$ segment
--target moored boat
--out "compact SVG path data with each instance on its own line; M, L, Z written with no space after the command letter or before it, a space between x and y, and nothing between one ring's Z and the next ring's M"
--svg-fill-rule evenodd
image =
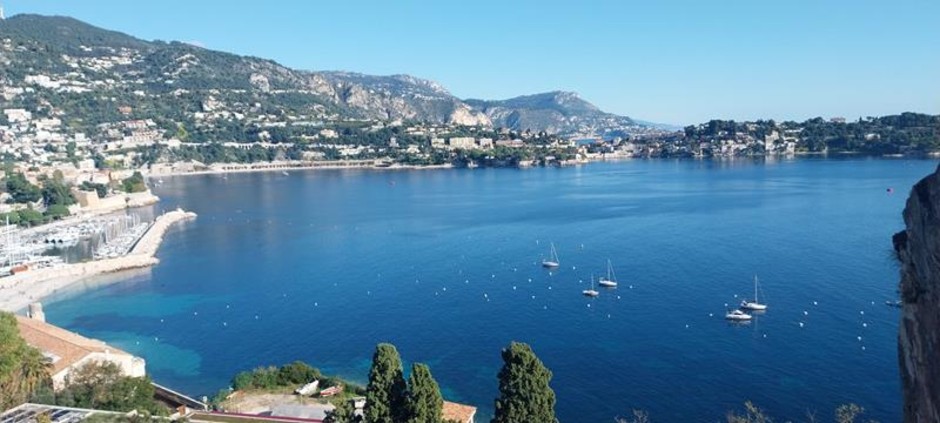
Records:
M748 321L754 318L750 315L741 310L735 310L728 312L725 316L726 320L737 321Z
M758 279L755 275L754 282L754 291L755 293L753 301L743 300L740 306L741 309L757 311L762 311L767 309L767 305L763 304L758 301Z
M548 259L542 259L542 266L548 268L556 268L560 266L560 263L557 252L553 243L551 243L551 247L550 256Z
M598 285L610 288L617 287L618 283L617 283L615 274L611 262L608 258L607 263L607 277L601 277L598 282Z

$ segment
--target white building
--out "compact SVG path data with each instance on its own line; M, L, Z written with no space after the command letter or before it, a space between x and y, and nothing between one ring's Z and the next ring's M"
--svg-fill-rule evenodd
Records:
M6 115L7 119L10 123L25 122L29 121L32 117L31 112L29 112L24 109L6 109L2 112Z
M474 137L453 137L448 140L449 148L454 149L460 148L463 149L471 149L476 148L476 143Z

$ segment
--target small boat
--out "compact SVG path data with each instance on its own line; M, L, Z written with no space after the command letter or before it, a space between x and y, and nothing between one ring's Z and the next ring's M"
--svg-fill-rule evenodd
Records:
M754 287L755 293L753 301L743 300L740 306L741 309L758 311L767 310L767 304L761 304L758 300L758 279L755 275L754 281Z
M591 289L585 290L582 291L582 294L589 297L597 297L600 293L594 289L594 279L592 274L591 281Z
M735 310L728 312L725 316L726 320L737 321L748 321L752 319L752 315L748 314L741 310Z
M302 396L310 396L314 394L317 390L319 385L319 380L315 380L307 384L296 390L295 389L295 393Z
M289 176L289 173L287 171L283 171L280 173L284 176Z
M603 287L613 288L618 286L614 272L611 261L608 258L607 263L607 276L599 278L598 284Z
M886 303L885 304L891 307L900 308L901 308L903 304L902 300L897 300L893 301L889 300L884 302Z
M542 266L546 268L556 268L560 266L560 263L557 252L553 243L551 243L551 247L550 256L548 259L542 259Z

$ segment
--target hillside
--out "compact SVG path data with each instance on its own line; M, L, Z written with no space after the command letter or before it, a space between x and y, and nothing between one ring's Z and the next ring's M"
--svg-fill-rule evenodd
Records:
M477 126L496 126L564 134L586 134L622 132L638 127L631 119L605 113L571 93L554 92L502 101L459 100L438 83L406 75L376 76L347 72L316 72L291 69L270 60L210 50L180 42L145 41L126 34L102 29L68 17L29 15L17 15L0 22L0 85L3 89L3 107L24 107L32 110L36 104L50 104L67 117L77 131L115 120L120 108L133 110L132 118L157 120L168 132L180 124L189 127L200 127L219 136L244 130L252 122L241 122L239 116L262 113L274 116L289 116L307 121L364 119L371 120L405 120ZM207 128L219 122L193 120L188 116L194 113L221 112L222 128Z
M556 91L546 93L523 96L501 101L465 100L467 104L485 113L495 126L521 130L545 131L551 133L590 136L595 134L608 135L622 135L631 130L640 130L642 126L630 118L603 112L595 106L579 97L576 93Z

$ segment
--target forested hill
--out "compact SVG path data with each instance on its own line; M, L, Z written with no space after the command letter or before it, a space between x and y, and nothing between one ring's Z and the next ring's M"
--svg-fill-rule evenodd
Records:
M827 120L817 117L803 122L763 120L748 122L739 122L723 120L712 120L706 123L686 127L683 134L685 140L692 143L722 140L753 140L767 145L794 142L798 151L815 152L854 152L872 154L914 154L940 151L940 116L907 112L902 114L877 117L865 117L852 121L836 118Z

